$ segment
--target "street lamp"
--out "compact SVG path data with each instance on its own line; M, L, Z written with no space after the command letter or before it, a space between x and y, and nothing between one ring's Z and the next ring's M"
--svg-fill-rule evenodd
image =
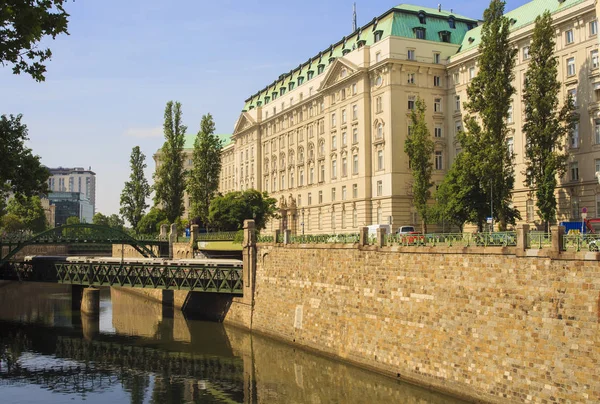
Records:
M302 219L301 225L302 227L302 235L304 235L304 208L301 209Z

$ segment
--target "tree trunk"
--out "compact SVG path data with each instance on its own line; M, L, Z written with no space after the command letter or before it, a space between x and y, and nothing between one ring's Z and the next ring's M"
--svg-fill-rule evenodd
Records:
M423 234L427 234L427 226L426 222L424 218L422 218L422 232Z

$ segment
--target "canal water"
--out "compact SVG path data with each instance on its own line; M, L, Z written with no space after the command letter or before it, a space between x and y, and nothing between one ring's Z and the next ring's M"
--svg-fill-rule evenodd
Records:
M179 311L165 310L162 305L130 293L123 289L102 289L101 294L101 312L99 320L90 319L72 310L70 288L64 285L0 283L0 403L40 403L51 404L79 402L108 404L127 403L137 404L146 403L316 403L459 403L455 399L304 351L288 345L221 324L189 320Z

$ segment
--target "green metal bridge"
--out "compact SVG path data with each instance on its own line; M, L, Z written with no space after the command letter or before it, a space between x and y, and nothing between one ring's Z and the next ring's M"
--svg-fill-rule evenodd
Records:
M169 243L162 240L139 240L118 229L88 224L77 224L58 227L34 236L16 235L0 237L0 280L57 283L88 286L111 286L156 289L163 289L223 293L241 295L243 290L242 279L242 262L237 260L172 260L156 257L154 246L159 250ZM116 244L129 245L136 249L144 258L121 259L109 257L89 258L85 257L35 256L18 260L14 257L27 246L34 245L96 245L99 244Z

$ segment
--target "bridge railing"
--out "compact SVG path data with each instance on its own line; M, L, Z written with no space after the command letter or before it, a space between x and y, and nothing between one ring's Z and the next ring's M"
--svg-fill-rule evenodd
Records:
M202 233L198 234L197 241L232 241L235 239L237 232L235 231L231 231L227 232L218 232Z

